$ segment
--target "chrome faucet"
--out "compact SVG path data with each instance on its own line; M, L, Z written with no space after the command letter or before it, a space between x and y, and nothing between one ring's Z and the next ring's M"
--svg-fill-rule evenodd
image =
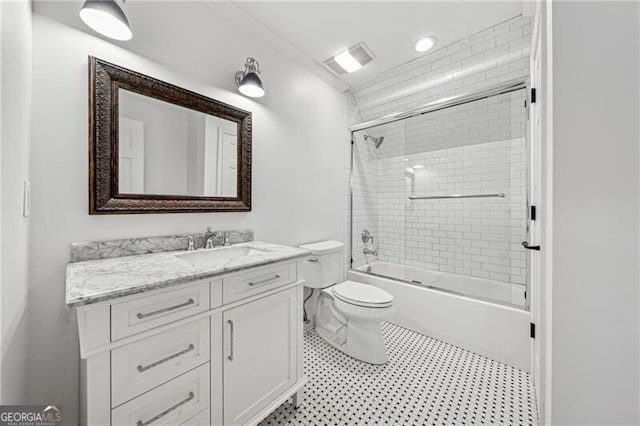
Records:
M378 256L378 254L377 249L372 249L364 248L363 251L364 254L366 255L370 254L371 255Z
M229 236L227 232L219 231L214 231L212 232L210 227L208 227L204 235L205 245L207 249L214 248L218 246L225 246L229 245Z
M366 243L370 241L372 243L374 242L374 238L373 237L368 229L364 229L362 232L361 237L363 243Z
M364 229L362 232L361 236L362 242L366 245L370 241L373 245L374 239L374 237L373 237L368 229ZM366 255L370 254L371 255L378 256L378 254L377 249L370 249L366 247L363 248L363 253Z

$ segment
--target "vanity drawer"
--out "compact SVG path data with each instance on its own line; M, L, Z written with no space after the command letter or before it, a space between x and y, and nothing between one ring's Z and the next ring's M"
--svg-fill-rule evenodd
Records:
M211 426L212 424L210 416L210 409L207 408L203 411L199 413L195 416L189 419L185 422L180 424L180 426Z
M197 284L159 293L149 293L143 297L116 304L111 305L111 340L114 341L138 333L209 310L209 281L201 281Z
M188 421L203 410L209 407L210 394L209 389L209 364L207 363L120 406L112 410L112 425L144 425L155 424L178 425Z
M233 275L223 279L223 303L225 304L251 296L284 285L297 281L296 262L290 262L288 263L279 263L257 268L244 272Z
M111 383L112 407L117 406L186 372L210 360L209 317L194 322L116 349L111 352Z

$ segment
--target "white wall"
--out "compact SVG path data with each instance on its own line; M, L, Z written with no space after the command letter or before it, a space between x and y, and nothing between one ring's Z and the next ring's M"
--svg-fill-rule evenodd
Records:
M553 424L639 424L639 337L639 205L640 177L639 139L640 93L639 2L553 2L553 210L552 405L551 417Z
M0 403L5 404L27 403L27 323L29 220L22 215L23 181L29 178L31 83L31 6L28 0L0 3L1 29L1 88L1 175L1 195L2 263L0 292L1 352L1 388Z
M204 8L201 13L192 10L194 20L205 19L209 27L227 33L224 39L194 37L192 45L163 44L162 55L168 66L162 66L100 39L36 14L34 18L33 139L33 196L31 252L32 321L39 326L32 328L30 401L34 403L63 403L66 417L77 415L79 372L77 338L73 315L64 307L65 267L69 259L69 244L74 241L93 240L204 231L207 225L217 229L254 228L256 239L294 245L310 241L343 238L343 194L345 145L348 139L344 119L344 96L240 28L216 14L203 3L148 3L150 24L133 29L139 33L168 31L162 20L154 21L154 7L176 8L179 14L192 7ZM174 214L152 215L88 216L87 193L87 55L93 55L253 112L253 211L249 213ZM232 72L220 80L205 81L190 76L189 69L201 74L216 64L240 69L242 62L234 54L246 57L249 52L261 61L267 95L257 102L218 87L232 80ZM171 66L172 58L181 65ZM207 29L193 25L200 31Z

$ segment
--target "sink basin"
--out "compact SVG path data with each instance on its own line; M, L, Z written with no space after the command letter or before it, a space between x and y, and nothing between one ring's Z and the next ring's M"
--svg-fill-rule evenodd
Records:
M195 266L213 266L223 264L233 260L267 253L267 251L248 246L243 246L239 247L225 247L200 250L178 254L174 255L183 260L187 261Z

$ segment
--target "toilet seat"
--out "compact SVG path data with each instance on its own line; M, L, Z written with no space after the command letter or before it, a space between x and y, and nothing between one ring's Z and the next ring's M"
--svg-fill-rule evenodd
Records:
M346 281L333 287L333 295L338 299L346 303L358 306L372 308L385 308L393 305L393 296L387 292L377 287L362 283L350 281Z

